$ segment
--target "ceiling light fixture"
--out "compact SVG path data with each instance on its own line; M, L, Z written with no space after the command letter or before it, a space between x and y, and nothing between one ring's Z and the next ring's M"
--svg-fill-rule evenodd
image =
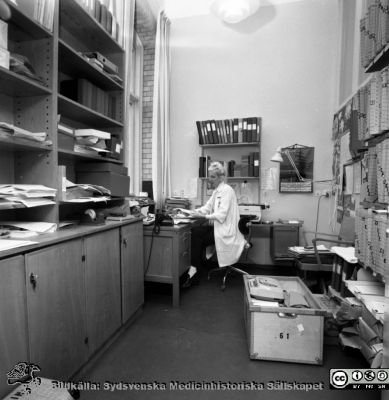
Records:
M247 18L255 13L258 9L260 4L260 0L212 0L210 7L211 11L219 18L224 21L232 24L237 23Z

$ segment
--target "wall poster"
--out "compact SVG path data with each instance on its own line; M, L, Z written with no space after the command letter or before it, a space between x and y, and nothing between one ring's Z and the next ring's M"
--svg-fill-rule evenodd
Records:
M279 192L282 193L313 193L313 171L314 147L309 147L296 144L282 149L281 152L283 160L280 164L280 169Z

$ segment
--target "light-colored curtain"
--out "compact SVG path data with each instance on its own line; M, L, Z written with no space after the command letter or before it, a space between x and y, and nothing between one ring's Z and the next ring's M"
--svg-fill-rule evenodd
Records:
M169 43L170 31L170 22L163 10L159 15L157 26L155 54L154 95L153 101L152 142L152 175L154 200L156 203L156 208L161 209L166 198L170 196L171 190L170 159L170 143L169 139L170 131L169 117L170 111L170 51Z

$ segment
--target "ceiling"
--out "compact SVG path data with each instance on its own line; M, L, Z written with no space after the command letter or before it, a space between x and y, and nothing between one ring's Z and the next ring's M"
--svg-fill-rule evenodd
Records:
M164 8L168 17L171 19L183 18L201 15L206 15L210 13L209 6L212 0L147 0L155 16L158 16L159 10ZM287 3L291 3L300 1L304 0L261 0L261 7L268 6L272 6Z

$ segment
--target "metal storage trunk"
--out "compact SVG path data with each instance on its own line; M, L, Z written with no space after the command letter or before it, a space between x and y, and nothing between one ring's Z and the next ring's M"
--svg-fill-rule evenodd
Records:
M267 306L260 305L250 296L248 280L254 276L244 275L245 290L244 297L244 314L250 359L263 360L270 360L321 365L323 361L323 336L324 318L328 312L321 308L317 300L299 277L285 277L281 276L273 277L278 280L284 290L298 292L304 296L310 308L303 308Z

